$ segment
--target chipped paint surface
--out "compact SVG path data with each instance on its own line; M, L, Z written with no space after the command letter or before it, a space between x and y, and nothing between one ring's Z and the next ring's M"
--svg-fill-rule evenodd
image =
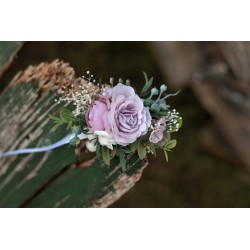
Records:
M92 207L97 208L104 208L109 206L119 199L119 198L132 188L135 184L141 177L142 173L144 169L148 164L147 160L140 169L136 171L133 175L129 176L128 175L123 173L117 180L113 185L113 189L101 198L96 200L93 204Z

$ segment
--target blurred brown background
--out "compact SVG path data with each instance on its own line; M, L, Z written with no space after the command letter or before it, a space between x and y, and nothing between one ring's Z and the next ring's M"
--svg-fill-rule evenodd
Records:
M183 126L179 133L173 136L178 140L178 145L169 156L169 163L165 162L164 155L159 151L156 157L149 157L149 164L139 182L132 189L113 205L113 207L250 207L250 201L250 111L250 43L246 42L26 42L18 54L13 63L0 80L0 90L1 92L11 79L19 70L23 70L31 64L37 64L43 61L49 62L58 58L70 63L78 76L85 74L88 69L99 79L108 80L110 76L125 78L129 78L134 86L139 89L144 82L142 71L146 71L149 76L154 76L154 86L159 86L163 83L167 83L171 92L182 89L181 93L176 97L169 100L169 104L183 116Z

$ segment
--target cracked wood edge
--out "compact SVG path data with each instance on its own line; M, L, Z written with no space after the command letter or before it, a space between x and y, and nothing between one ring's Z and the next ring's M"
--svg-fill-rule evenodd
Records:
M96 208L105 208L111 205L119 199L132 188L141 177L144 170L148 164L148 160L145 160L141 168L136 171L135 173L130 176L124 173L120 175L120 176L117 180L113 185L113 189L101 198L97 199L92 205L91 207Z

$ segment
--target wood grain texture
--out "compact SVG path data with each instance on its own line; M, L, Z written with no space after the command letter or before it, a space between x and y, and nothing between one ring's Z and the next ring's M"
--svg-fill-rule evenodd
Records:
M95 159L91 161L83 143L81 149L75 150L67 145L61 147L57 149L43 153L30 154L0 158L0 207L105 207L113 203L132 187L140 177L143 169L148 164L139 160L137 155L132 156L128 161L126 173L122 173L117 159L113 160L110 167L105 166ZM36 67L32 67L20 73L14 78L10 87L4 91L0 97L0 151L4 151L28 147L36 147L48 145L64 137L67 133L65 128L60 128L55 132L50 131L53 125L48 116L49 113L54 114L58 113L63 104L58 105L53 100L57 97L56 93L60 87L60 78L69 77L71 82L78 81L81 79L75 78L73 69L66 64L57 60L50 64L43 64ZM65 74L70 71L72 74ZM53 85L53 81L58 83Z

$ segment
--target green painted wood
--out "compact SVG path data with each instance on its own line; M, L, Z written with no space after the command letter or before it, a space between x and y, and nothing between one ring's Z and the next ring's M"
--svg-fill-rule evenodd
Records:
M30 207L88 207L99 206L98 200L103 198L105 196L109 196L110 199L120 191L115 190L119 188L118 180L127 175L131 176L142 168L142 161L138 159L137 155L135 155L129 159L127 166L128 170L126 174L123 174L119 165L119 161L116 159L111 162L111 166L109 167L100 164L100 162L96 161L92 164L90 168L80 169L70 169L63 175L54 181L50 186L31 201L27 206Z
M14 57L18 51L21 47L23 43L24 42L16 42L0 41L0 77L7 68L14 58Z
M76 161L76 156L73 148L66 145L55 150L43 153L30 154L0 158L0 207L78 207L101 206L108 205L117 199L132 186L135 182L144 165L137 156L133 156L128 162L128 170L126 174L122 173L117 159L113 160L110 167L102 165L99 161L95 161L90 168L77 168L73 169L68 166ZM42 94L34 83L21 83L7 90L0 96L0 151L4 151L27 147L36 147L48 145L64 137L67 133L64 128L60 128L55 132L50 131L53 125L48 116L49 113L56 114L63 107L54 102L56 95L52 92Z
M56 112L61 108L54 103L55 94L51 92L41 97L38 89L31 83L22 83L13 88L6 91L0 96L0 150L4 151L27 147L36 147L48 145L62 138L67 134L62 128L55 133L49 131L54 124L48 119L48 114ZM75 154L73 149L66 146L44 153L30 154L0 158L0 207L19 207L36 191L51 178L69 164L75 161Z

